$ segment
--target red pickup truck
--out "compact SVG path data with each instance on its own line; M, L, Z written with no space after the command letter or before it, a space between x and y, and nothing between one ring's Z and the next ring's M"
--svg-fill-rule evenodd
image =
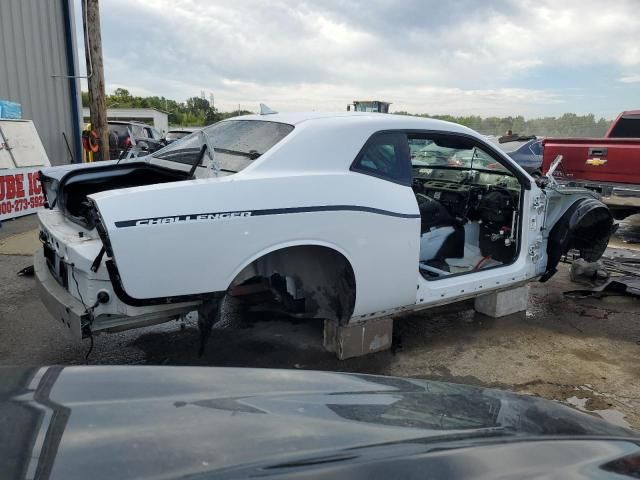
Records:
M542 172L546 173L554 159L560 154L564 157L554 176L560 181L572 185L585 187L596 191L602 195L604 203L608 205L615 218L622 219L633 214L640 213L640 110L622 112L611 125L604 138L547 138L543 140L543 155Z

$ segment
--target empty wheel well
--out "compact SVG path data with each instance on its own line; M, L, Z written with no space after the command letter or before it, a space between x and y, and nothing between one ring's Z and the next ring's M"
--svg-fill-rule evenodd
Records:
M351 316L355 305L356 285L353 267L342 253L328 247L312 245L285 247L269 253L247 265L236 277L229 287L229 292L236 297L251 296L255 299L256 288L249 287L261 286L273 292L277 301L288 311L305 317L331 319L346 323Z

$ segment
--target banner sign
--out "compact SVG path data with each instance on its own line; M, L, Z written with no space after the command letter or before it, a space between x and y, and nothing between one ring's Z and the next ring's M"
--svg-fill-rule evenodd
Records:
M39 172L40 168L18 168L16 169L0 170L0 221L33 213L44 205L44 197L39 179Z

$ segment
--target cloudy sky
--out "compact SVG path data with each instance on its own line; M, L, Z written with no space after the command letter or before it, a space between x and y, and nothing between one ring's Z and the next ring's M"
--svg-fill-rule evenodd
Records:
M204 91L208 99L212 92L219 110L232 110L240 106L254 111L260 101L278 110L344 110L353 99L375 98L392 102L392 111L405 110L415 113L544 116L567 112L590 113L610 118L623 109L640 108L640 0L488 0L267 0L100 0L105 74L108 93L121 86L135 94L164 96L182 101ZM81 0L75 0L79 44L82 49ZM80 62L84 71L84 53Z

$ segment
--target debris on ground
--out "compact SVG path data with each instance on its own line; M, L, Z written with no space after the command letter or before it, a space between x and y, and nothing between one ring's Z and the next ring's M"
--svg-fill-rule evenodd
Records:
M18 277L19 276L25 276L30 277L34 275L35 274L35 270L33 265L31 265L24 268L17 272Z
M572 262L570 273L570 277L573 282L589 285L602 285L608 280L610 275L609 273L601 261L589 262L581 258L580 258Z
M602 257L600 261L607 270L612 273L618 273L628 275L640 276L640 258L629 256L620 256L616 257Z
M570 278L573 282L592 287L588 289L573 290L564 292L565 297L576 299L585 298L601 298L616 295L627 295L640 297L640 259L633 256L606 256L595 262L588 262L581 258L565 259L565 263L571 263Z
M640 277L634 276L619 276L611 279L606 283L589 290L575 290L564 292L564 295L569 298L577 299L584 298L602 298L607 296L626 295L640 297Z

